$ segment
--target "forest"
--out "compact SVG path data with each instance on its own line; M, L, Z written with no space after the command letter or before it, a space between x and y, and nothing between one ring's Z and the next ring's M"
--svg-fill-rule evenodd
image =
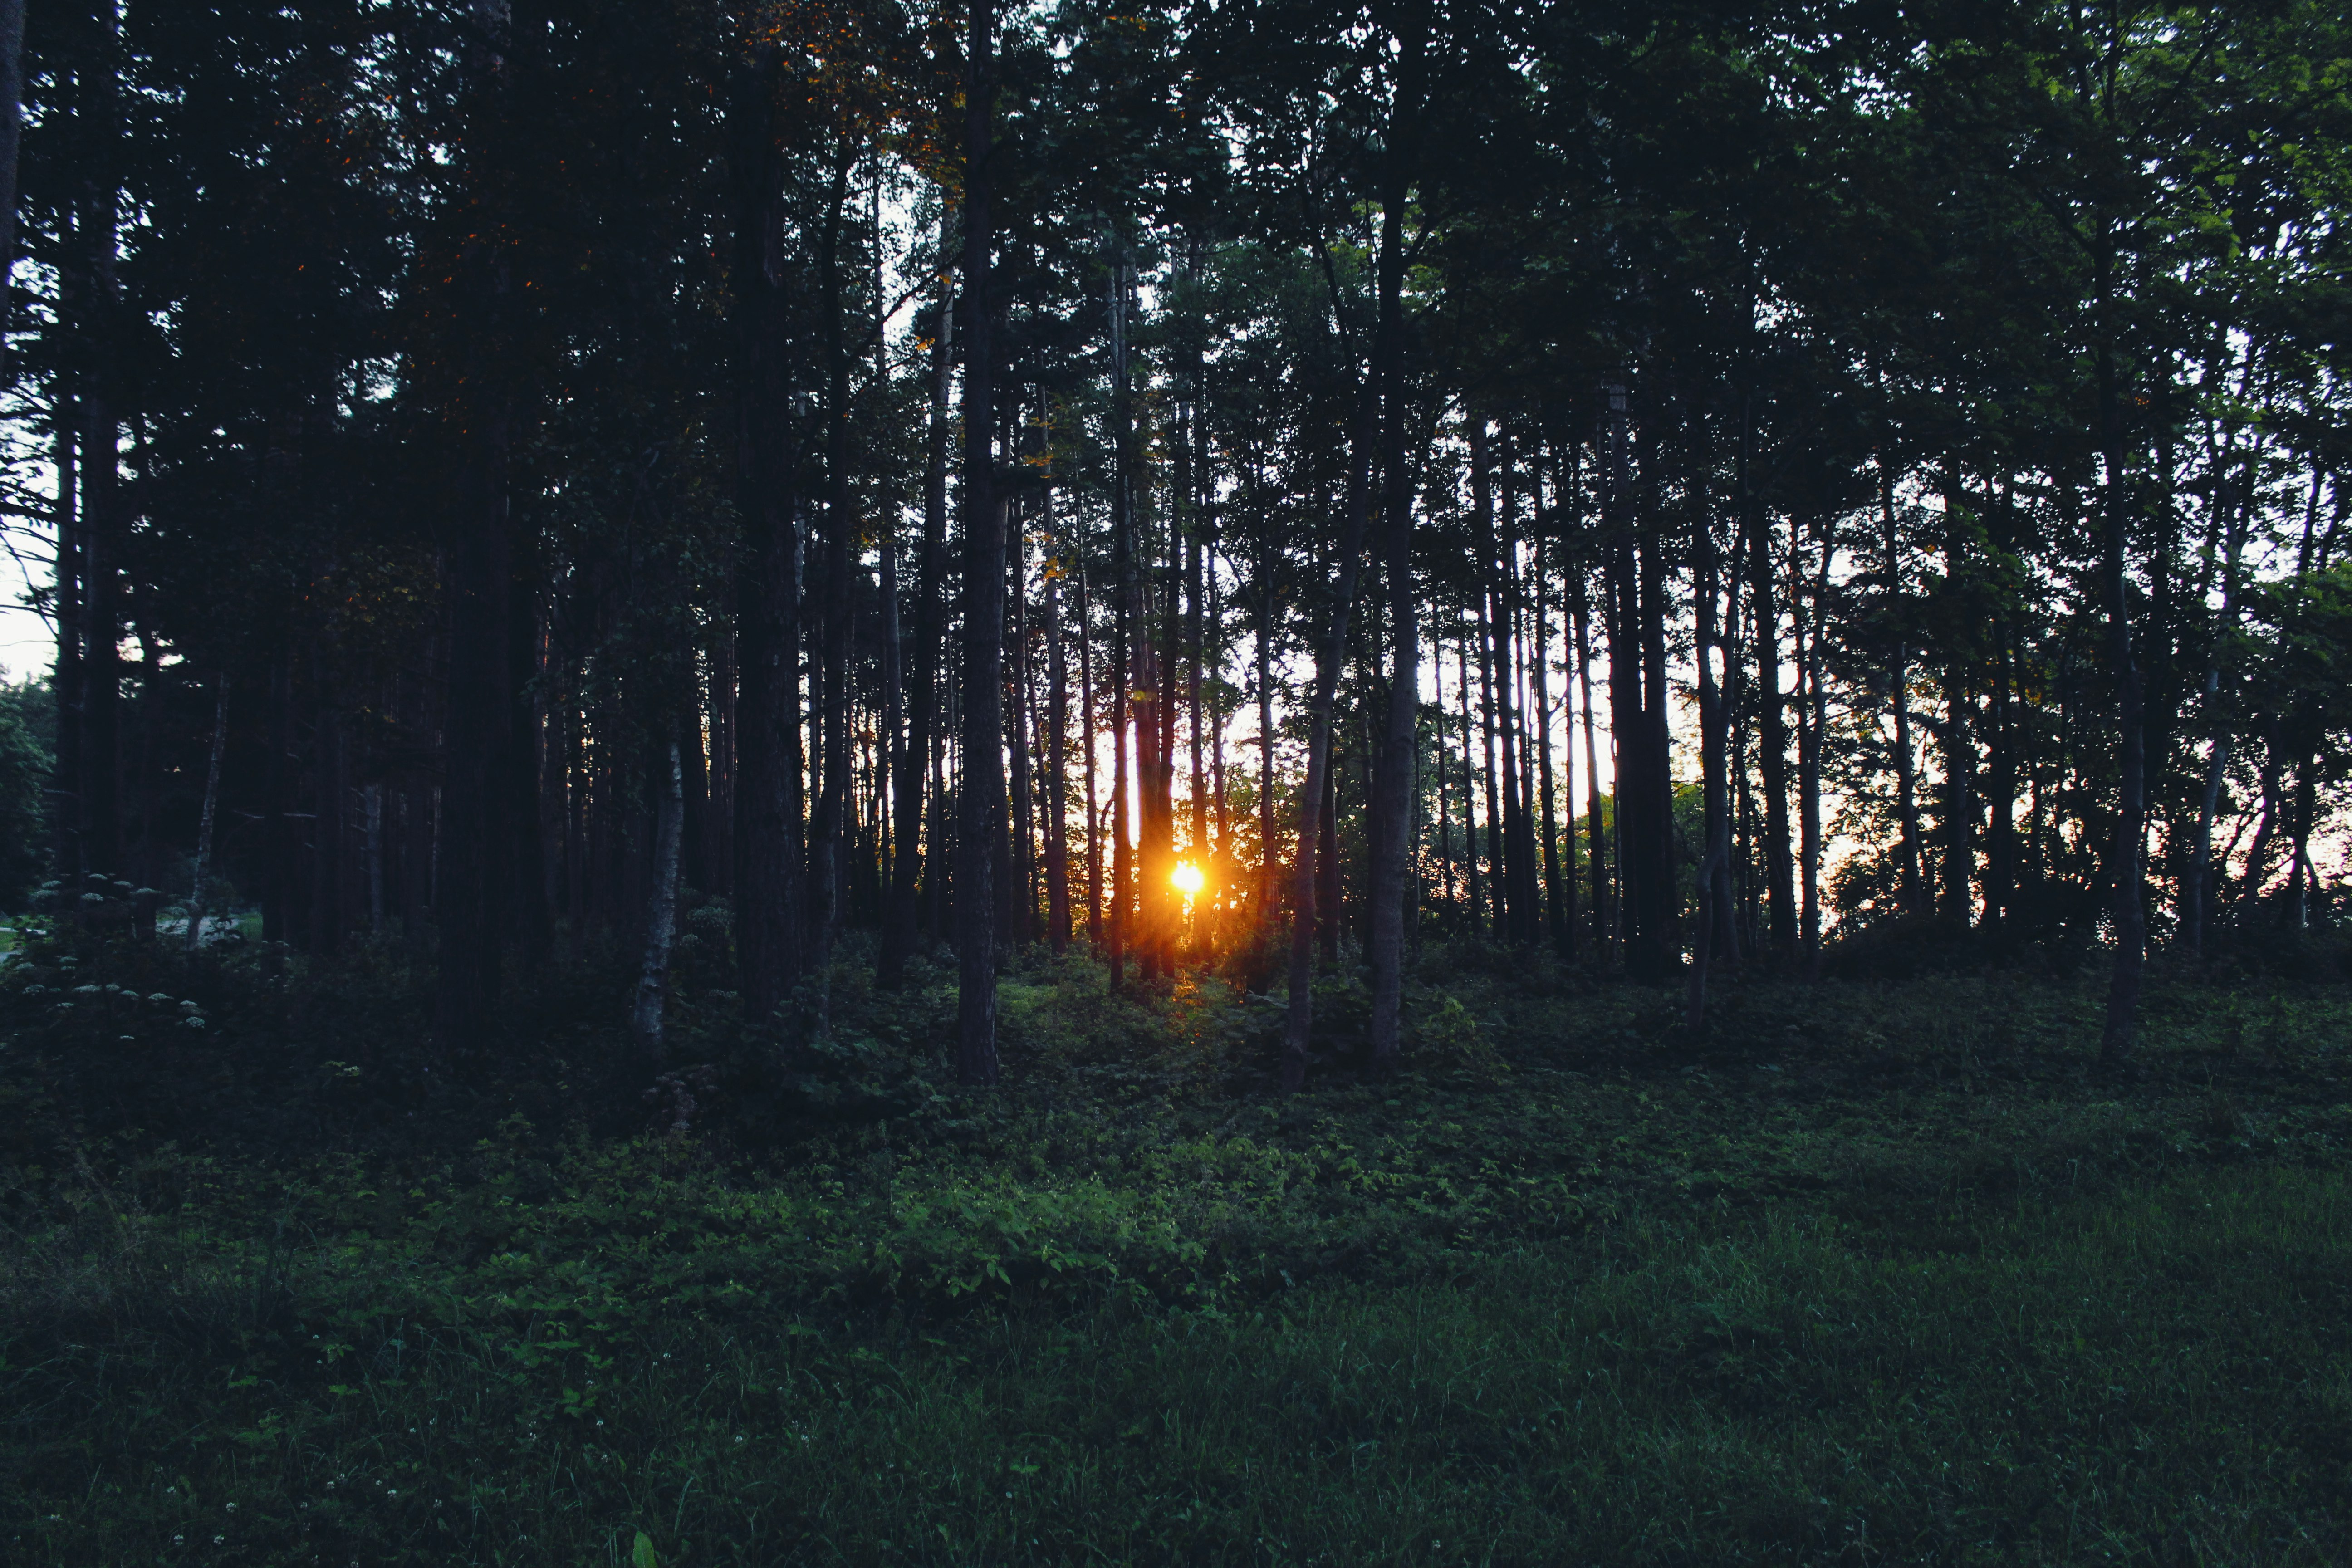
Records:
M22 578L0 720L0 1556L28 1563L2341 1563L2352 1545L2352 19L2315 0L0 0L0 533Z

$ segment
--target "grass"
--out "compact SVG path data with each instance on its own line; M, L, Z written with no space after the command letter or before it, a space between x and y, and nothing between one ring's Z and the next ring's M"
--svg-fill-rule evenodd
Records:
M1331 1073L1290 1102L1262 1093L1268 1008L1207 982L1149 1002L1112 998L1077 965L1016 974L1003 991L1009 1089L973 1100L921 1087L949 1010L943 980L904 998L838 997L835 1079L900 1071L886 1116L813 1118L770 1156L712 1131L681 1140L541 1132L516 1119L467 1149L265 1162L234 1151L126 1145L39 1190L20 1175L0 1268L0 1540L24 1563L2338 1563L2352 1557L2352 1137L2341 989L2158 986L2139 1074L2091 1073L2096 996L2064 983L1937 981L1735 991L1704 1037L1682 1032L1671 999L1457 973L1415 994L1415 1070L1384 1085Z

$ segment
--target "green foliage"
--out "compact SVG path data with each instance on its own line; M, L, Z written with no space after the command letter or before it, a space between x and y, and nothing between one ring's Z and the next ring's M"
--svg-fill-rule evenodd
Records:
M49 832L45 795L54 765L54 703L47 682L44 679L0 688L0 911L25 910L28 895L49 858Z
M1328 1067L1301 1097L1271 1100L1267 1006L1210 979L1110 997L1093 964L1024 959L1001 991L1010 1088L969 1097L933 1088L953 1024L950 977L918 963L904 991L878 994L841 971L821 1035L789 1047L772 1079L842 1085L761 1102L748 1068L699 1091L689 1131L598 1135L587 1097L542 1122L508 1108L466 1142L356 1140L275 1161L230 1137L168 1143L59 1108L52 1058L103 1048L94 1032L0 1051L0 1528L25 1561L611 1562L1268 1562L1813 1561L1861 1546L1933 1562L2072 1561L2085 1531L2128 1560L2186 1537L2211 1561L2339 1561L2352 1376L2337 1331L2352 1258L2344 991L2282 983L2262 996L2175 981L2150 992L2144 1079L2086 1077L2096 990L2046 979L1727 986L1697 1037L1670 995L1466 967L1433 952L1408 992L1408 1071L1376 1084ZM220 1068L289 1004L343 1019L399 992L230 950L210 963ZM327 1127L380 1124L374 1068L341 1060L299 1095ZM138 944L84 935L37 938L36 967L123 973ZM118 1044L110 1074L161 1061L156 1046ZM552 992L535 1005L557 1035L575 1028Z

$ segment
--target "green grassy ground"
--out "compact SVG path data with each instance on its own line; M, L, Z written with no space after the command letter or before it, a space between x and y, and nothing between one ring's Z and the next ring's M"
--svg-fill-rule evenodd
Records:
M543 1135L516 1121L463 1157L312 1158L294 1166L157 1148L56 1182L54 1203L21 1201L0 1268L0 1540L25 1563L2340 1563L2352 1556L2352 1135L2341 990L2158 988L2142 1071L2116 1079L2088 1070L2096 998L2069 984L1971 981L1759 988L1729 997L1706 1036L1682 1032L1670 998L1468 977L1414 997L1416 1069L1383 1085L1333 1079L1288 1103L1260 1093L1267 1008L1211 984L1138 1005L1075 967L1017 976L1004 994L1010 1089L978 1100L926 1090L886 1118L811 1127L772 1159L694 1140ZM947 992L938 983L900 1002L843 1000L836 1052L873 1062L929 1060Z

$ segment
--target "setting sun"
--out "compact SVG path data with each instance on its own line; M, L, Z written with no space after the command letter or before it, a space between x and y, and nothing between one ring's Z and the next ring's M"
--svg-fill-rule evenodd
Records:
M1181 862L1174 868L1171 879L1174 886L1188 900L1197 897L1205 884L1205 876L1201 868L1190 862Z

